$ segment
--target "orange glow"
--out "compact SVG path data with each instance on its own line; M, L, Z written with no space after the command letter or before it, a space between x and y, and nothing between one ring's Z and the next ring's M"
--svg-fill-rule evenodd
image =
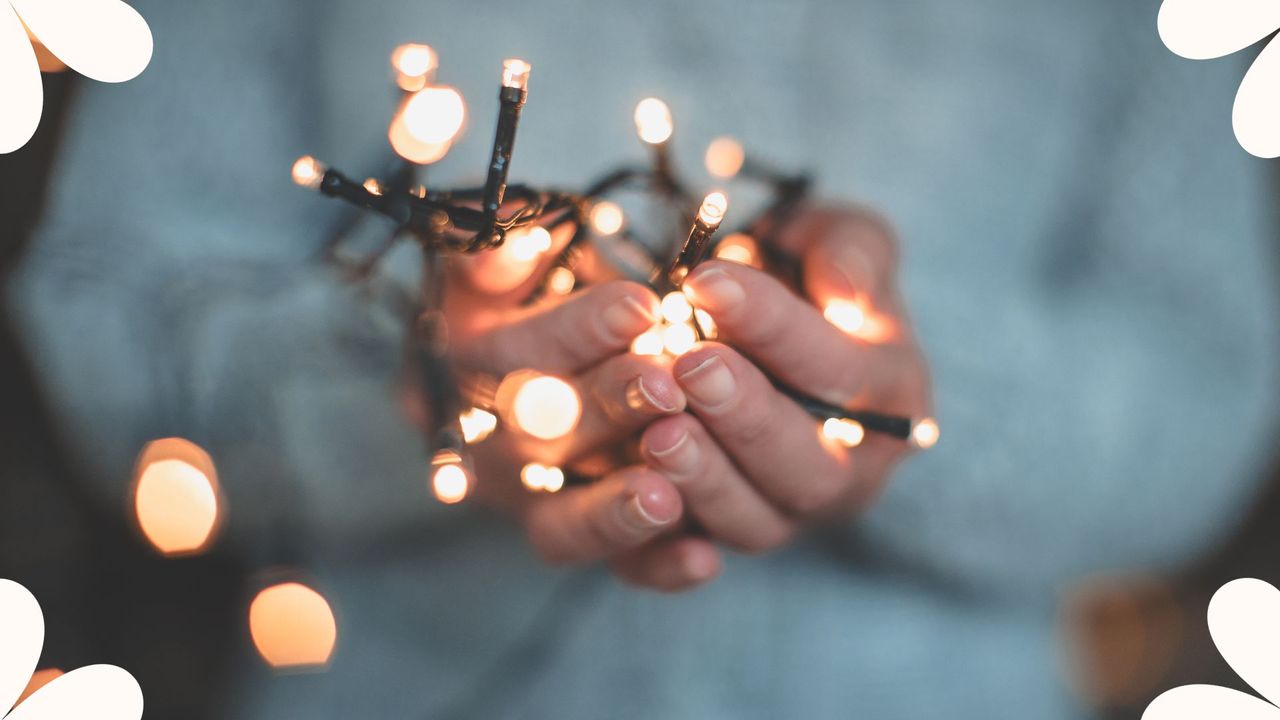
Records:
M663 318L669 323L675 324L688 322L693 317L693 307L683 293L676 291L669 293L662 299L660 308Z
M630 349L633 354L644 356L659 356L663 354L664 350L663 335L660 329L655 328L647 331L636 337L632 343Z
M139 527L146 538L157 550L166 555L190 554L206 549L219 523L219 494L214 466L207 453L189 441L177 438L166 438L149 443L140 454L135 471L134 508Z
M559 491L564 485L565 477L563 472L559 467L544 465L537 463L529 463L522 468L521 479L526 488L535 491L542 491L552 493Z
M822 429L823 434L826 438L834 441L847 448L853 448L861 444L865 436L865 431L862 424L847 418L830 418L824 422Z
M410 162L424 165L436 162L443 158L448 153L452 146L452 142L427 143L417 140L410 131L405 121L405 113L399 112L393 119L388 131L388 139L394 151L401 157Z
M866 314L863 308L857 303L845 300L833 300L827 304L823 312L824 316L829 322L847 333L856 335L863 329L866 323Z
M556 295L568 295L573 289L576 283L576 278L573 272L569 268L560 266L552 269L547 279L547 287L550 292Z
M722 220L727 210L728 199L722 192L712 192L705 197L699 211L699 219L704 223L711 226L718 226Z
M680 323L667 326L662 333L663 346L668 353L677 356L681 355L693 348L697 343L697 337L694 328L689 323Z
M392 53L391 64L397 75L397 83L400 88L409 92L420 90L430 82L438 66L438 55L429 45L409 43L398 46Z
M716 338L718 334L718 328L711 315L702 309L694 309L694 316L696 323L701 330L705 338L712 339Z
M531 70L531 65L523 60L516 58L510 58L503 61L502 86L510 88L517 88L523 90L527 89L528 80Z
M519 262L528 262L536 260L541 254L551 249L552 245L552 239L550 233L544 228L539 225L512 231L507 237L504 244L508 246L510 255Z
M602 201L596 203L591 209L589 219L594 230L601 235L613 235L622 229L625 219L622 209L617 204L607 201Z
M363 184L364 189L371 194L380 196L384 193L380 182L375 178L367 178Z
M305 155L296 160L292 168L292 178L295 183L303 187L313 190L318 189L326 169L324 165L311 156Z
M466 109L462 96L456 89L446 86L429 86L415 93L405 100L398 115L403 117L403 121L408 132L416 142L429 145L452 142L461 129L466 119Z
M750 266L757 268L761 267L759 248L758 243L751 236L744 233L734 233L725 237L717 244L714 254L716 258Z
M337 632L335 617L327 601L315 590L296 582L287 582L274 585L260 591L251 603L249 610L249 623L252 640L262 658L272 667L294 669L319 668L328 663L336 642Z
M463 459L457 452L450 450L440 450L435 455L432 462L433 468L431 480L433 492L440 502L446 504L455 504L464 500L470 489L470 476L463 463Z
M460 414L459 421L465 442L469 444L479 442L485 439L496 429L497 419L495 415L479 408L472 408Z
M935 419L926 417L916 422L911 431L911 442L917 447L921 449L929 449L936 445L940 437L940 429Z
M565 436L575 428L581 416L582 406L578 393L570 384L559 378L528 371L509 374L499 387L498 396L502 398L511 396L510 408L512 423L522 431L534 437L545 440L553 440Z
M19 705L27 698L56 678L60 677L64 672L56 668L37 669L33 674L29 681L15 702L15 706Z
M713 176L726 179L734 177L741 169L745 160L745 155L742 145L736 140L730 137L720 137L712 141L708 147L704 159L707 170Z
M671 136L673 132L672 116L668 107L662 100L652 97L644 99L637 104L634 113L634 119L638 135L645 142L651 144L660 144L666 142Z

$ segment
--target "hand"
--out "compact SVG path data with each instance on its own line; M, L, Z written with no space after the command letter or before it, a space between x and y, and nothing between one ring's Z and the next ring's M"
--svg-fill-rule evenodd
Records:
M812 305L771 276L743 265L717 260L703 263L686 280L685 288L695 304L712 315L726 344L707 342L675 361L674 376L687 397L688 412L656 420L644 431L641 442L644 458L679 488L688 512L717 540L734 549L757 554L781 546L803 525L851 516L866 507L879 492L893 466L908 451L908 443L869 432L861 446L851 450L823 438L819 423L771 383L765 371L785 385L834 405L919 417L929 413L931 396L926 365L915 342L896 285L896 247L883 222L864 214L837 210L808 211L783 230L779 245L801 261L804 291ZM818 310L834 300L853 301L863 310L866 320L853 334L837 328ZM623 574L636 573L637 561L631 558L616 567Z

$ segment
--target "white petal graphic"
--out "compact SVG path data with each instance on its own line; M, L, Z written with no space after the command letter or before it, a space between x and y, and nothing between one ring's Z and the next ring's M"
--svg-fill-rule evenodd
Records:
M0 1L0 96L4 103L4 109L0 114L0 154L12 152L26 144L36 130L42 113L43 97L42 83L34 51L22 24L8 3ZM0 692L0 703L5 698Z
M149 26L138 12L120 0L9 0L35 36L56 56L77 72L93 79L105 82L123 82L137 76L146 68L152 55L153 41Z
M1246 578L1232 581L1218 590L1210 601L1208 612L1208 626L1216 647L1237 675L1261 695L1274 703L1280 699L1280 675L1275 671L1280 665L1280 590L1261 580Z
M1233 125L1237 139L1243 148L1250 153L1261 158L1271 158L1280 157L1280 43L1272 41L1259 55L1241 83L1233 106Z
M96 720L139 720L143 712L143 696L137 681L126 671L114 665L91 665L74 670L53 680L23 701L5 720L60 720L74 718L92 718Z
M1150 703L1142 716L1142 720L1280 720L1280 709L1250 695L1231 689L1210 685L1188 685L1174 688L1163 693Z
M42 611L33 595L23 586L10 580L0 579L0 717L9 710L25 688L36 668L43 642L44 626Z
M1254 44L1280 27L1280 3L1270 0L1164 0L1158 15L1158 31L1165 45L1176 54L1189 59L1206 59L1224 56Z

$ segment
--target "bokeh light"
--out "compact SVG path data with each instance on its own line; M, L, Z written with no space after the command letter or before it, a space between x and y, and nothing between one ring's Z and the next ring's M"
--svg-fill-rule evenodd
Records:
M263 589L254 597L249 609L249 624L252 641L262 658L274 668L299 670L321 668L328 663L336 643L337 633L336 621L329 604L321 594L309 587L297 582L283 582Z

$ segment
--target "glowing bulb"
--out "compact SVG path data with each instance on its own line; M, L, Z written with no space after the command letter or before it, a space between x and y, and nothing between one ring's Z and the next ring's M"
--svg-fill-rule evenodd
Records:
M430 145L451 142L462 128L466 117L465 104L461 95L455 88L444 86L431 86L416 92L406 100L400 113L406 128L412 138L421 143Z
M417 164L429 164L439 161L448 153L452 146L452 141L431 143L423 142L414 137L407 124L404 112L398 112L389 127L388 132L388 139L394 151L404 159Z
M460 414L459 421L465 442L469 444L482 441L490 435L496 429L497 419L495 415L479 408L472 408Z
M550 292L557 295L568 295L573 289L577 280L572 270L566 267L559 266L552 269L547 279L547 287Z
M552 440L565 436L575 428L582 413L581 401L577 392L570 384L559 378L534 373L520 380L512 398L511 411L514 424L525 433L544 440Z
M552 239L550 233L544 228L540 226L535 226L509 234L505 242L509 245L509 251L514 260L521 262L529 262L537 259L540 254L549 250L552 245Z
M292 168L292 178L295 183L303 187L314 190L319 188L327 167L311 156L305 155L296 160Z
M727 198L722 192L712 192L705 197L699 211L698 215L700 220L707 225L714 226L718 226L722 220L727 210Z
M333 612L324 597L310 587L296 582L275 584L259 592L252 601L249 610L249 623L252 640L262 658L272 667L297 669L321 667L328 662L336 642L337 630Z
M681 323L667 326L662 333L663 346L669 354L678 356L688 352L697 342L696 332L690 324Z
M714 339L718 333L718 328L711 315L700 308L694 309L694 317L697 324L702 331L703 336L710 339Z
M643 141L650 144L660 144L666 142L671 136L673 132L672 116L668 107L662 100L652 97L644 99L637 104L634 113L634 119L638 134Z
M643 356L659 356L663 354L664 350L663 333L658 329L652 329L643 333L635 338L631 345L631 353Z
M366 191L373 195L381 196L383 192L380 182L375 178L369 178L364 181L363 186Z
M219 520L218 493L214 466L207 453L194 444L179 438L167 438L149 443L140 454L134 490L134 510L142 533L155 548L165 555L194 553L207 547Z
M565 479L563 471L559 467L543 465L538 463L529 463L522 468L521 479L526 488L535 491L543 491L553 493L558 491L563 487Z
M469 475L463 464L463 460L460 454L452 450L444 449L436 452L432 462L433 470L431 479L433 492L438 500L445 504L455 504L462 501L468 495L470 483Z
M933 447L938 442L940 435L940 429L935 419L931 418L923 418L914 425L911 432L911 440L914 445L921 449L928 449Z
M833 300L827 304L823 312L824 317L832 324L849 334L855 334L862 330L866 322L866 313L857 303L845 300Z
M734 233L725 237L717 244L714 254L716 258L754 267L759 267L759 250L757 242L751 236L744 233Z
M682 292L675 291L667 294L661 301L661 312L664 319L669 323L677 324L688 322L693 316L693 308L689 301Z
M736 140L730 137L720 137L712 141L708 147L705 156L705 165L710 174L719 178L733 178L741 169L745 160L745 155L742 145Z
M398 46L393 52L391 58L392 67L397 73L397 84L402 89L410 92L422 89L430 80L432 75L438 66L438 57L435 51L428 45L410 43Z
M531 71L531 65L520 59L513 58L504 60L503 64L502 81L502 86L510 88L517 88L521 90L527 89L528 78Z
M861 423L847 418L830 418L824 422L822 430L825 437L836 442L848 448L856 447L861 444L865 436L865 430Z
M607 201L596 202L590 212L589 219L594 230L601 235L612 235L620 231L624 223L624 215L622 210L617 204Z

